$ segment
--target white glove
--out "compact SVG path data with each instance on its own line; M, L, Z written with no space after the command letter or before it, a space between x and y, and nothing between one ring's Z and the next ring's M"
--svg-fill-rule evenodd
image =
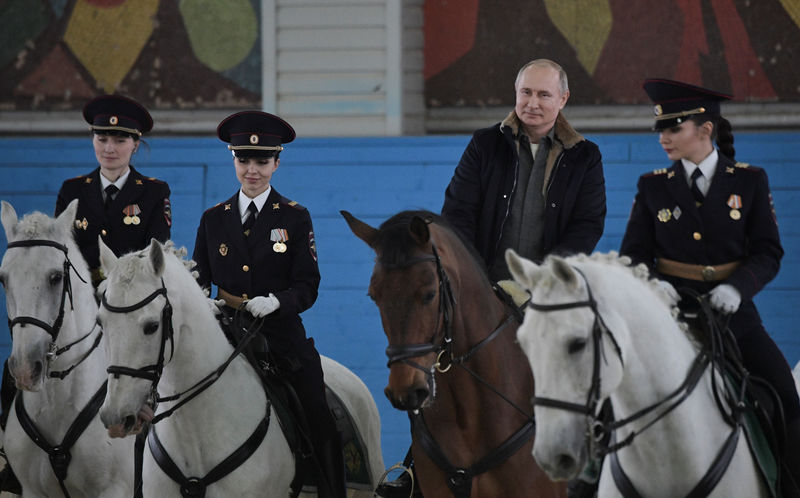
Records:
M207 303L212 314L216 316L221 313L221 308L227 303L222 299L216 300L211 298L207 298Z
M262 317L274 312L280 307L280 301L271 293L267 296L257 296L247 301L246 310L252 314L256 318Z
M710 304L716 310L726 314L731 314L737 311L741 303L741 296L738 290L729 284L720 284L710 291Z

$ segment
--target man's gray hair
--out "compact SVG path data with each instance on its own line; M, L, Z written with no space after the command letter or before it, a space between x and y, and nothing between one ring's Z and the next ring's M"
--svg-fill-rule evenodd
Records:
M542 58L540 59L536 59L529 62L522 66L518 72L515 82L515 89L516 89L524 71L531 66L548 67L557 71L559 76L559 83L561 94L563 95L569 91L567 74L561 66L552 60Z

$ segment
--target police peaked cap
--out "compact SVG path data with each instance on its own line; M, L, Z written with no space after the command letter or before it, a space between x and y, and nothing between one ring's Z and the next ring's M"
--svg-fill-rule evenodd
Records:
M83 115L92 130L99 131L117 130L139 136L153 128L153 121L149 113L142 105L131 99L118 95L102 95L91 100L83 107Z
M654 109L655 119L654 130L661 130L675 126L695 115L707 115L710 119L720 115L720 101L733 99L731 95L685 83L666 79L646 79L643 84L643 88L655 105Z
M270 157L283 150L282 144L292 142L296 135L294 129L285 121L279 117L265 112L257 111L242 111L229 116L220 123L217 129L218 137L223 141L229 143L228 149L234 151L237 155L260 156Z

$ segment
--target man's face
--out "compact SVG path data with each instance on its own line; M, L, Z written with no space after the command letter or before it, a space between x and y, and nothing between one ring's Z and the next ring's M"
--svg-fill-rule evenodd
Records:
M542 136L546 135L552 127L560 111L566 103L569 96L569 91L562 94L560 88L558 71L550 67L533 65L527 68L521 76L516 86L516 100L515 111L530 138L537 140Z

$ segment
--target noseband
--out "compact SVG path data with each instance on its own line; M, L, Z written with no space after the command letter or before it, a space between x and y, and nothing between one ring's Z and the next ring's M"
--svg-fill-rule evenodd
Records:
M52 325L31 316L19 316L8 320L9 332L13 335L13 326L17 324L29 324L34 325L46 331L51 338L51 342L47 354L48 362L67 351L87 337L94 331L95 326L85 335L63 347L58 348L56 342L61 330L65 313L66 296L69 295L70 309L74 312L74 302L70 275L72 270L83 283L88 283L78 272L68 256L68 249L65 245L55 241L43 239L31 239L11 242L7 245L7 249L33 247L52 247L64 253L63 272L63 280L59 308L59 313ZM62 379L87 358L90 353L97 347L102 336L101 332L90 349L82 356L80 360L65 370L48 372L48 377Z
M173 328L172 321L172 309L164 282L162 277L161 287L137 303L129 306L114 306L109 304L106 298L106 293L104 292L101 300L102 306L112 313L128 313L142 308L162 294L165 299L165 304L161 314L161 326L162 332L157 363L136 369L124 366L112 365L107 368L107 372L117 378L122 375L150 380L152 384L152 390L155 394L165 363L165 357L166 342L170 340L170 360L174 354Z

